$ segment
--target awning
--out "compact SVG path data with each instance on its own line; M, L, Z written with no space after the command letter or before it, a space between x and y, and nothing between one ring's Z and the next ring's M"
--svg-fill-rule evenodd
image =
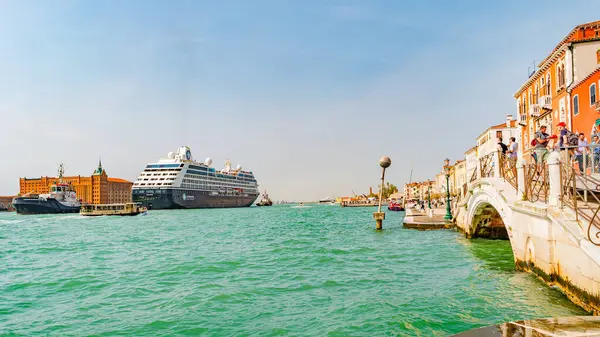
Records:
M600 126L600 118L598 118L595 122L595 126Z

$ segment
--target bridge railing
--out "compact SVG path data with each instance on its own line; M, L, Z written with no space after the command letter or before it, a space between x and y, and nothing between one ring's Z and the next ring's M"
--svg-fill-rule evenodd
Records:
M479 170L481 178L489 178L498 175L517 189L518 185L517 170L517 158L510 158L502 153L501 151L494 151L484 156L480 157L478 171L476 168L473 172L469 181L470 184L478 179L478 172Z
M481 178L490 178L499 173L499 177L508 182L518 191L523 192L522 199L531 202L539 202L561 207L568 207L574 211L577 221L583 220L588 222L587 235L589 240L594 244L600 246L600 144L582 146L568 146L562 150L549 151L553 158L549 166L548 157L538 158L531 149L526 151L520 164L507 158L500 153L493 152L480 158L478 170L476 169L472 175L469 184L473 183L478 179L477 172L479 170ZM519 186L521 181L523 186ZM499 169L494 170L495 166Z
M478 176L477 172L478 172L477 168L475 168L472 173L470 178L469 181L471 183L477 180L478 178Z
M588 222L587 235L589 240L596 245L600 245L600 173L598 168L600 153L600 144L594 144L585 146L567 146L564 150L560 151L561 157L561 168L560 172L561 176L561 197L560 195L561 206L566 206L570 208L575 212L577 221L582 219Z
M547 203L550 189L549 182L549 175L548 166L544 164L543 165L531 164L525 164L523 172L525 177L524 182L524 199L531 202L540 202Z
M500 164L500 176L509 183L516 189L518 188L517 167L517 158L511 158L505 155L502 155L499 151L498 156Z
M494 177L494 169L495 161L494 159L497 154L497 150L488 154L481 157L480 156L479 162L480 168L481 178L485 178Z

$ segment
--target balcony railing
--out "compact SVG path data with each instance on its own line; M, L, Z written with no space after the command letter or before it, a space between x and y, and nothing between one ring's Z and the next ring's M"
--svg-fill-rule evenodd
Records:
M542 109L548 110L552 110L552 97L549 95L544 95L539 98L539 104Z
M598 112L600 112L600 100L598 100L594 105L595 110Z
M527 115L523 113L524 114L520 114L519 123L519 124L524 126L527 125Z
M532 117L539 117L541 112L540 105L538 104L530 104L529 107L529 115Z

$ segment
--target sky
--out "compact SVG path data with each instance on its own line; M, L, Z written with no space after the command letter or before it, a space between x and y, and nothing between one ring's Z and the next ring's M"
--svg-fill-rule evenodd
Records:
M55 176L59 163L64 162L66 175L91 175L100 157L108 175L134 181L145 166L188 144L195 159L213 158L213 165L220 169L226 159L253 171L260 185L274 200L313 200L325 197L367 193L370 185L376 190L380 173L379 158L385 154L393 160L385 178L399 187L411 180L433 179L448 156L452 161L464 158L464 151L475 145L475 138L488 127L506 121L506 114L517 115L513 94L526 79L534 61L539 62L578 24L600 19L600 0L562 1L545 0L515 1L288 0L127 0L81 1L73 0L0 0L0 142L4 150L0 160L0 195L18 194L19 177Z

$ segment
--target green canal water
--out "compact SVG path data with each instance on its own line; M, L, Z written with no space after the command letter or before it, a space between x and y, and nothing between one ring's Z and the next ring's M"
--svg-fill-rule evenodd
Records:
M114 217L85 218L78 215L26 216L0 213L0 336L443 336L508 320L585 314L558 291L549 288L531 275L515 271L509 241L467 240L453 230L424 232L402 229L400 213L388 213L383 232L375 232L370 208L346 208L324 205L300 208L286 205L272 207L217 210L151 211L148 215L128 218Z

